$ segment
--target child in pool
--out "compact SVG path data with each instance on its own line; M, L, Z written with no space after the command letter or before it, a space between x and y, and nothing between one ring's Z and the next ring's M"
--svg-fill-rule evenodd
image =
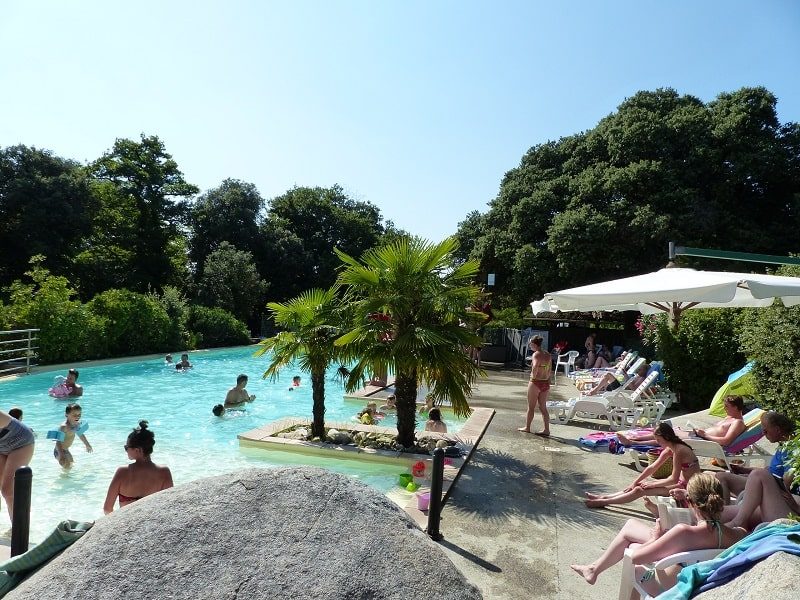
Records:
M293 391L295 387L300 387L301 383L301 376L297 375L292 377L292 384L288 389L288 391Z
M434 399L433 395L429 393L425 398L425 404L419 408L419 414L422 415L428 414L430 410L434 407Z
M383 418L386 414L378 412L376 402L369 402L366 406L357 416L358 420L363 424L370 425L376 424L379 419Z
M396 402L396 398L394 394L391 395L386 398L386 403L379 408L380 411L396 411L397 409Z
M71 468L74 460L69 449L73 443L80 425L82 410L78 404L70 403L65 410L65 422L59 427L59 431L65 436L63 440L56 440L54 451L54 456L61 466L67 469ZM84 444L87 452L91 453L94 450L83 433L79 433L78 436Z

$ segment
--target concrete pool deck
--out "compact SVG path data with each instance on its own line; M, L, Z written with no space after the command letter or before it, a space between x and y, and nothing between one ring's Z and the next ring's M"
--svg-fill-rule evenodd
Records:
M610 491L626 487L638 475L627 456L612 455L605 450L586 451L579 446L578 438L594 429L608 429L600 421L576 420L567 425L551 424L551 437L545 438L516 431L524 423L528 371L493 371L477 385L470 402L471 406L493 408L496 415L442 511L441 529L444 539L440 544L450 558L473 584L480 588L485 598L495 600L543 598L568 600L617 598L621 569L619 564L602 574L593 587L569 569L571 563L588 563L599 556L629 517L651 519L642 502L603 509L588 509L582 504L585 490ZM561 376L551 390L551 400L566 399L578 395L569 378ZM538 410L532 427L537 431L543 427Z

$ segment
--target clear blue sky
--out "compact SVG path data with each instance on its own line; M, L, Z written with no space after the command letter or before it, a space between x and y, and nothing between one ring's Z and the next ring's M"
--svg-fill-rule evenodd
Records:
M780 121L800 121L800 3L793 0L524 1L520 2L337 0L271 2L247 1L144 0L135 2L40 0L7 0L0 4L0 147L21 143L51 150L61 156L87 162L101 156L119 136L137 139L140 133L159 135L189 181L207 190L229 177L254 183L266 199L295 186L328 186L338 183L355 199L371 201L401 228L436 241L452 233L470 210L485 212L503 177L534 144L589 129L636 91L668 86L708 101L721 92L761 84L777 95Z

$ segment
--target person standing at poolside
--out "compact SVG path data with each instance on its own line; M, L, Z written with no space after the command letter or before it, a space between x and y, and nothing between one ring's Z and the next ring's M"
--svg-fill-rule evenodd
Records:
M225 399L224 406L226 407L239 406L245 403L254 401L256 397L255 395L250 395L245 388L248 382L248 376L245 374L240 374L237 378L237 382L235 386L228 391Z
M546 404L550 386L550 376L552 364L552 356L542 349L543 337L534 335L528 346L533 350L530 379L528 384L527 393L528 408L526 414L526 422L525 427L519 428L520 432L531 433L531 425L538 405L543 418L544 426L542 431L534 434L546 437L550 436L549 425L549 414Z
M33 431L27 426L0 409L0 490L5 501L10 518L13 518L14 482L14 475L18 467L29 465L34 453L35 440Z
M65 409L65 421L59 428L59 433L63 435L63 439L57 439L55 445L53 455L62 467L69 469L74 462L72 455L69 449L73 443L76 436L77 435L84 444L87 452L90 453L94 450L81 429L81 423L82 409L78 404L70 403Z
M148 429L148 421L142 420L137 427L128 435L127 442L124 446L128 458L134 463L118 468L109 486L103 509L105 514L111 513L118 499L120 508L144 497L174 486L171 473L169 467L157 465L152 462L151 456L155 442L153 432Z

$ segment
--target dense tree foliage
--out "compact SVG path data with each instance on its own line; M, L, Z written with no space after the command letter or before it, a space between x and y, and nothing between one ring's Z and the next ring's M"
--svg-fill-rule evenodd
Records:
M266 283L260 278L251 253L239 250L227 242L222 242L219 247L207 256L201 277L198 283L198 299L205 305L223 308L241 320L246 322L254 312L256 304L265 304Z
M800 128L796 123L780 124L776 114L776 98L764 88L745 88L733 93L723 93L707 105L696 98L667 89L636 93L592 130L535 146L524 155L519 166L505 174L499 193L485 215L470 214L459 226L458 238L472 257L480 260L482 273L498 273L496 293L519 307L548 291L654 270L665 266L667 243L672 240L689 246L778 254L797 251L797 231L800 224Z
M742 346L754 363L753 373L757 396L763 406L782 412L800 424L800 351L800 306L786 307L779 302L767 309L745 311L741 331ZM800 277L800 267L782 267L778 274ZM799 463L800 457L796 457Z
M181 226L187 219L187 198L199 191L196 187L186 182L176 163L157 137L142 135L140 142L124 139L117 139L112 149L90 166L91 175L97 180L111 182L116 187L115 192L124 203L130 203L135 221L130 269L126 287L135 291L145 292L152 288L160 289L165 285L177 283L179 275L175 271L175 265L170 253L172 240L181 234Z
M357 256L378 243L384 231L381 225L380 209L370 203L351 200L338 185L328 188L297 187L270 201L270 214L282 224L283 228L294 233L302 240L303 252L300 259L306 258L307 262L299 262L291 257L287 257L301 275L306 289L313 287L327 288L334 283L340 261L333 252L335 248L351 255Z
M90 232L92 200L86 175L77 163L58 157L47 151L23 146L15 146L0 150L0 258L0 287L9 285L25 273L32 255L45 256L42 266L58 273L67 274L69 266L69 258L78 251L84 238Z
M234 179L226 179L220 186L204 193L197 198L190 212L191 241L189 254L198 279L202 278L206 259L210 253L222 243L227 242L239 249L256 255L260 246L259 239L259 217L265 206L265 202L254 185Z

